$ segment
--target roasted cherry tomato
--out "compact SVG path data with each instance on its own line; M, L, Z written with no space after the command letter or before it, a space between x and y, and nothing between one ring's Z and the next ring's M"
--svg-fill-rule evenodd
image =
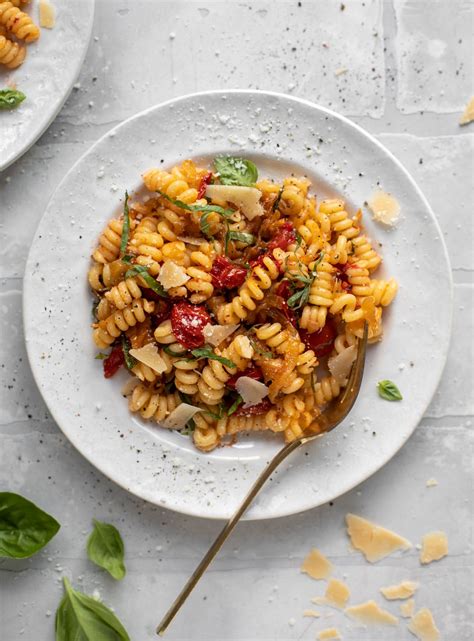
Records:
M279 284L274 293L279 296L283 299L281 309L288 321L295 327L297 327L297 319L295 314L293 310L289 308L287 301L292 293L289 280L283 279Z
M242 406L239 407L234 414L234 416L252 416L264 414L270 410L272 406L272 404L268 398L265 398L259 403L246 408Z
M337 331L332 321L327 321L323 328L316 332L312 333L308 333L306 330L300 329L299 332L300 337L308 349L313 350L317 357L327 356L332 350L334 346L334 342L337 336Z
M226 386L232 389L235 389L236 382L243 376L246 376L255 380L260 380L264 377L261 371L258 367L250 367L245 370L241 372L237 372L237 373L230 377L226 383Z
M232 289L238 287L243 284L247 275L247 268L234 264L228 259L222 256L217 256L213 263L211 271L212 282L215 287L223 289Z
M347 270L349 266L355 266L348 263L344 264L335 264L334 266L337 270L336 274L336 278L341 282L341 288L345 291L351 292L352 287L348 280Z
M212 172L209 172L203 176L199 185L197 199L200 199L204 197L206 190L207 185L211 182L213 176Z
M286 251L289 245L296 241L296 233L292 223L290 222L285 222L279 229L273 238L268 244L267 247L268 251L273 251L273 249L279 248Z
M190 304L184 300L174 305L171 312L171 320L172 330L178 342L187 349L194 349L203 345L205 341L203 334L203 329L207 323L211 324L211 319L204 307Z
M123 349L121 344L114 346L111 352L108 356L103 362L103 369L105 378L109 378L113 376L122 366L125 363Z

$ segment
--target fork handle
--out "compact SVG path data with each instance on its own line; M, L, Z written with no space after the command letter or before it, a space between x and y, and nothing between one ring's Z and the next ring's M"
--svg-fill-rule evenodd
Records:
M303 437L288 444L283 447L266 466L253 485L245 498L234 514L225 525L207 552L158 626L156 631L158 635L163 635L171 622L222 546L258 493L270 476L280 464L294 451L309 439Z

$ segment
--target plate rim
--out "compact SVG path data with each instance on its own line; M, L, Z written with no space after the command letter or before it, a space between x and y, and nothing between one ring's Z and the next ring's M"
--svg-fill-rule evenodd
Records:
M36 131L29 142L10 157L9 156L3 165L0 161L0 173L4 171L28 152L31 148L53 123L69 97L80 74L91 42L94 23L95 11L95 0L88 0L91 7L90 26L87 39L84 41L82 50L79 58L77 70L74 74L69 85L65 91L64 95L60 100L48 119ZM55 189L52 195L57 191ZM50 199L47 205L49 205Z
M398 167L417 194L428 211L437 231L447 269L447 284L449 291L449 310L447 330L443 336L444 346L433 393L422 406L416 416L415 426L389 455L377 460L376 465L369 468L355 485L351 480L335 497L339 497L357 487L380 470L399 452L416 430L439 386L446 364L452 335L454 296L454 283L450 258L446 243L438 220L429 202L415 180L399 159L382 143L372 134L349 118L331 109L307 99L278 92L248 89L221 89L188 93L153 105L125 119L107 131L87 149L73 164L62 178L51 195L39 221L28 252L23 279L22 300L23 330L28 360L34 379L42 398L59 429L74 447L95 469L134 496L165 509L189 516L211 520L227 520L228 517L200 513L198 509L186 506L172 506L167 501L145 498L142 493L131 488L115 474L107 473L97 466L71 435L65 432L43 394L40 382L41 378L34 361L34 356L31 352L32 341L28 340L27 320L29 317L27 292L32 272L31 265L33 248L36 242L40 225L57 193L83 159L112 134L136 119L140 118L155 110L177 103L210 95L253 95L273 97L304 105L315 109L341 121L346 125L355 129L377 147ZM244 514L241 520L252 521L273 519L298 514L324 505L326 502L293 509L279 507L268 514Z

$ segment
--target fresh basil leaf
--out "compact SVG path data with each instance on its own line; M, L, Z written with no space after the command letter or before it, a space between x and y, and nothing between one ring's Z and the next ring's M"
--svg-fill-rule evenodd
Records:
M243 402L242 396L238 396L238 397L235 401L229 408L227 411L227 415L230 416L235 413L235 412L238 408Z
M182 402L191 405L193 404L191 397L185 393L180 391L178 391L179 396Z
M121 261L126 264L129 265L132 263L132 259L135 257L131 255L124 255L123 257L122 255Z
M192 355L198 359L207 358L211 360L215 360L230 368L236 368L236 364L232 361L226 358L219 356L212 351L209 347L201 347L203 348L198 348L191 351Z
M221 402L218 406L219 412L218 414L213 412L209 410L204 411L203 414L206 414L212 418L219 420L222 418L225 412L225 407L223 403Z
M281 187L278 194L276 199L273 204L272 209L273 212L277 210L279 206L282 196L283 191L283 187Z
M255 243L255 236L249 233L234 231L231 230L227 232L229 239L249 245Z
M254 186L258 178L258 172L257 168L253 162L239 157L222 156L215 158L214 163L216 170L219 174L219 180L221 184L227 185Z
M378 382L377 387L379 396L386 400L391 401L398 401L403 399L402 395L396 385L392 381L388 380L383 380Z
M261 349L260 345L250 336L249 339L252 346L254 350L258 355L263 357L264 358L274 358L274 356L273 352L269 351L265 351Z
M26 99L26 95L20 91L7 88L0 90L0 109L7 110L14 109Z
M29 500L17 494L8 492L0 492L0 557L19 558L26 558L32 556L45 546L55 535L60 528L60 524L50 515L42 510Z
M122 334L122 348L124 356L124 359L127 369L132 370L137 363L136 359L131 356L129 352L130 352L131 345L128 337Z
M179 200L170 197L162 191L158 190L157 191L160 195L173 204L179 207L188 211L197 212L211 213L213 212L227 218L233 216L235 213L235 211L231 209L226 209L217 205L207 205L201 204L189 205Z
M210 226L208 220L208 218L210 214L210 212L206 212L208 213L203 213L203 214L200 219L200 230L205 237L209 239L210 239L214 238L210 232Z
M96 360L105 360L108 356L107 354L101 353L97 353L95 357Z
M121 239L120 252L120 256L124 255L128 244L129 235L130 227L130 220L128 202L129 196L126 190L125 195L123 215L123 222Z
M131 278L138 275L141 276L150 289L152 289L154 292L163 297L168 297L168 294L161 284L156 281L149 273L147 267L139 265L135 265L129 270L125 274L125 278Z
M120 533L113 525L99 521L94 519L94 528L87 542L87 553L90 560L97 565L105 569L114 579L119 580L123 579L126 573L124 562L124 545Z
M114 613L103 604L89 596L73 589L67 578L63 578L65 593L56 612L55 625L56 641L130 641L129 635Z

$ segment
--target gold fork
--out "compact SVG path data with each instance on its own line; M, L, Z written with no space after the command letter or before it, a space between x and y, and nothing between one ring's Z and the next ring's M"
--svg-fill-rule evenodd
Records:
M348 414L353 406L360 390L365 361L368 327L365 323L363 337L358 342L357 355L352 367L347 384L342 395L335 400L316 420L314 425L309 428L313 433L302 436L296 440L287 444L274 457L260 475L235 513L223 528L194 572L158 626L156 631L158 635L163 635L171 622L230 534L266 481L279 465L293 452L303 445L310 442L338 426Z

